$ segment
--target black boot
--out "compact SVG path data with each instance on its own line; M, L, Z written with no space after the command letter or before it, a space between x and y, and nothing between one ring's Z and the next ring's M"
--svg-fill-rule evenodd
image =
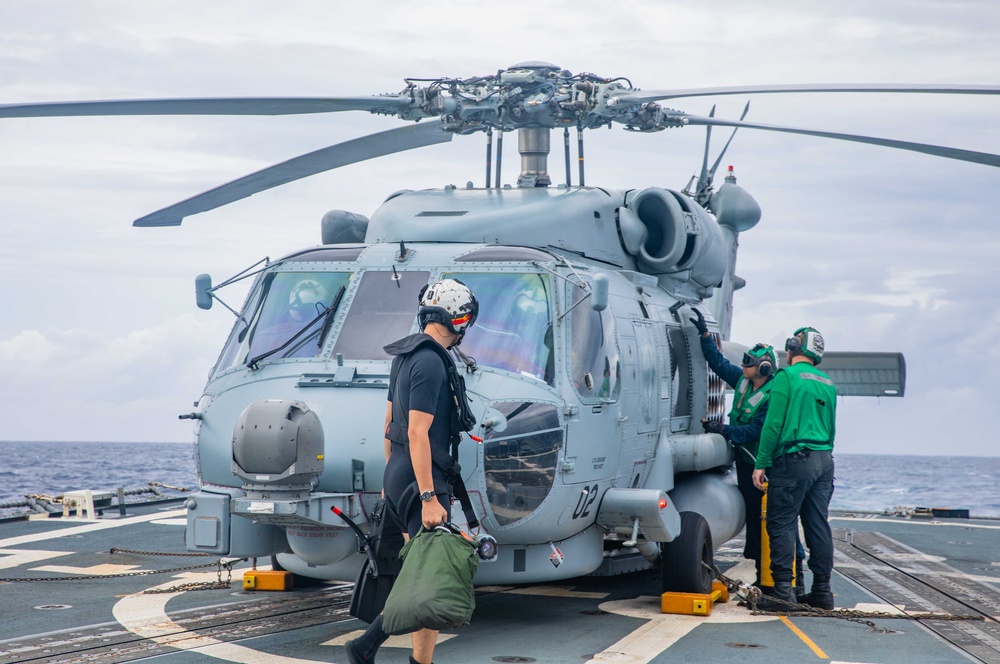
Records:
M771 612L792 612L802 610L802 608L797 602L792 588L791 581L775 581L774 587L769 595L762 596L758 601L756 607L758 610Z
M800 602L815 608L830 610L834 608L834 597L831 590L829 577L824 578L820 577L814 578L811 591L802 598Z
M369 660L362 657L358 650L358 645L357 643L358 639L347 640L344 647L350 664L367 664L374 661L373 659Z
M381 613L369 626L363 635L355 639L350 640L345 643L345 650L350 664L373 664L375 660L375 655L379 647L387 640L389 635L382 630L382 618Z
M794 592L797 603L803 603L803 599L807 594L805 587L804 570L803 572L801 562L798 562L796 573Z

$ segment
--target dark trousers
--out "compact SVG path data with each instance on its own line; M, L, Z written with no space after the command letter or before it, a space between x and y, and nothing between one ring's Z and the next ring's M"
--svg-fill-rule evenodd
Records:
M736 465L737 483L745 505L746 521L745 546L743 553L743 558L756 560L759 574L761 553L761 525L760 516L763 493L754 486L752 480L752 475L754 468L753 462L743 458L742 453L737 450Z
M804 451L777 457L768 472L768 501L767 528L771 550L771 571L775 582L789 582L792 578L792 563L795 553L799 518L801 520L809 555L808 566L815 577L830 577L833 567L833 547L831 530L828 521L828 510L834 487L834 462L830 451Z

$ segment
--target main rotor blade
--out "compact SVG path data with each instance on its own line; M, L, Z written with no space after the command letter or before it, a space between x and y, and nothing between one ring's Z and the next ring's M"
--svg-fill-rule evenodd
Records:
M0 118L68 117L73 116L185 115L278 115L305 114L350 111L397 111L409 106L410 98L401 96L370 96L364 97L270 98L210 98L154 99L26 103L0 105Z
M615 95L620 103L641 103L660 100L708 96L780 93L852 92L867 93L907 93L994 95L1000 94L1000 86L935 85L909 84L836 84L829 85L793 84L788 85L736 86L708 88L698 88L667 90L633 91L625 92Z
M135 220L132 225L140 227L169 226L180 225L185 217L213 209L250 196L256 193L319 173L373 158L417 148L450 141L454 137L452 133L444 131L440 123L429 122L394 129L351 140L296 157L240 178Z
M739 127L828 138L847 141L864 143L923 153L931 155L997 167L1000 167L1000 155L927 144L865 136L753 123L679 114L688 124Z
M708 167L708 155L710 148L712 125L706 126L706 135L705 146L703 154L703 160L696 191L700 192L706 188L709 182ZM717 105L713 105L708 117L714 117Z

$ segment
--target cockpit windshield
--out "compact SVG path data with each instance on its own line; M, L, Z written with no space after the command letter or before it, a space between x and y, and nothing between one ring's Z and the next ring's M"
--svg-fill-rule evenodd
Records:
M475 358L479 365L501 369L533 377L551 384L554 380L551 290L547 275L531 273L468 272L442 275L460 280L470 288L479 302L479 317L463 340L461 348L464 353Z
M229 340L220 360L217 371L246 363L249 359L263 355L280 347L301 332L293 342L269 357L273 359L317 356L322 351L320 338L325 321L321 315L333 302L342 287L346 288L353 276L347 272L276 272L265 275L257 292L253 295Z
M425 271L367 271L362 277L333 350L334 355L341 353L345 359L358 360L379 360L390 359L383 349L384 346L410 333L416 320L418 297L420 290L427 285L430 273Z

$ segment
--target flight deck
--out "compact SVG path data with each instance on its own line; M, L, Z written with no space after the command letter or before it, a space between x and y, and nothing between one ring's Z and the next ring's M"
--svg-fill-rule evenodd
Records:
M755 615L735 598L716 606L708 617L661 614L658 573L653 569L614 577L589 576L551 584L478 587L472 626L441 634L434 660L439 663L500 662L643 662L692 661L885 663L1000 662L1000 521L838 514L831 517L836 543L836 571L833 583L839 617ZM105 663L150 660L172 664L215 662L346 662L342 644L366 626L348 615L352 583L328 583L282 592L245 591L240 581L253 560L220 567L216 557L191 555L183 548L184 512L180 501L130 508L127 516L108 515L92 520L57 518L0 522L0 593L4 618L0 634L0 663ZM736 538L716 552L715 562L725 577L752 581L753 564L741 558L742 542ZM410 637L393 637L379 653L378 662L407 662ZM257 560L258 570L269 567L270 560Z

